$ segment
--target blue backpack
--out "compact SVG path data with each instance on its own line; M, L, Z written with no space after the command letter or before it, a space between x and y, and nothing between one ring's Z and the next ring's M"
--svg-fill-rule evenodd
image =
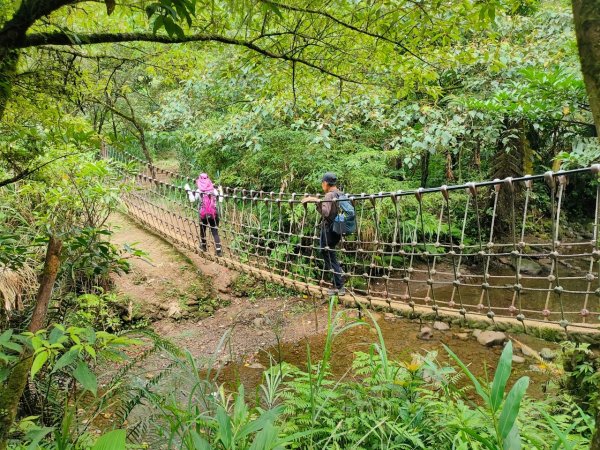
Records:
M349 198L344 193L340 193L336 195L338 200L337 205L337 214L332 225L332 231L340 235L344 236L352 234L356 231L356 219L355 210Z

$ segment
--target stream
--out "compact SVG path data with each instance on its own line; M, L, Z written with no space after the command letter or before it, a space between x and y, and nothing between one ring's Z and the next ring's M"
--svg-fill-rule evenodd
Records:
M414 353L424 354L436 350L438 362L457 366L441 345L446 344L469 368L476 376L493 378L493 374L502 351L503 347L485 347L479 343L470 330L455 328L445 331L433 330L433 337L429 340L422 340L417 337L420 329L420 323L406 320L390 321L377 314L377 320L382 332L390 359L410 362ZM245 385L246 392L252 395L261 383L263 370L272 363L284 361L306 370L307 351L309 347L313 363L322 357L326 336L322 334L312 336L293 343L283 343L268 350L249 355L241 362L230 364L223 369L218 380L233 389L239 380ZM375 328L371 326L359 326L348 330L334 339L331 361L331 369L334 379L353 377L350 370L353 359L353 352L359 351L368 352L371 345L378 340ZM546 384L554 376L548 372L544 373L537 368L539 361L534 358L525 358L525 363L513 363L513 370L509 382L510 386L520 377L526 375L530 377L529 396L540 398L544 397ZM510 334L509 336L538 351L545 347L550 349L556 353L560 351L559 346L527 335ZM515 355L522 356L516 345L513 345ZM475 395L474 391L468 391L469 395Z

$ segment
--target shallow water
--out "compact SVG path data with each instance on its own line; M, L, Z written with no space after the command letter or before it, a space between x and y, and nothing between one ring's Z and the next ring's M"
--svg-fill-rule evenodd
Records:
M486 377L486 372L491 380L503 347L487 348L478 343L470 333L467 340L461 340L456 334L469 332L458 327L447 331L434 331L433 339L426 341L418 339L419 323L402 320L391 322L379 317L378 323L382 331L389 357L397 360L410 362L414 353L424 354L430 351L437 351L439 363L449 363L457 367L441 344L445 344L479 377ZM296 343L284 343L267 351L249 355L243 362L229 365L222 370L219 381L225 382L228 387L234 387L237 381L241 381L245 386L247 393L253 393L262 380L263 369L259 366L268 367L271 362L284 361L302 368L306 369L307 351L309 347L313 363L322 357L325 338L325 334L308 337ZM378 341L374 326L360 326L351 329L336 337L334 341L331 362L331 370L335 379L351 377L350 369L353 358L353 352L360 351L368 352L370 345ZM513 370L509 385L525 374L531 378L528 395L539 398L545 396L545 386L552 376L538 371L530 370L530 366L538 364L538 360L527 358L524 364L513 363ZM557 351L559 346L525 335L511 335L510 336L538 351L544 346ZM519 351L515 350L515 354L520 355Z

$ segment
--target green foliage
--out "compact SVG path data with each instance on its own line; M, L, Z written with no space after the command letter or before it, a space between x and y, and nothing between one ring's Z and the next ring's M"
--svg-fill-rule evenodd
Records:
M562 353L561 357L564 369L564 375L559 384L575 399L577 404L587 412L594 415L597 410L598 406L600 379L600 362L594 353L590 349L588 344L581 344L577 345L570 342L566 342L562 344Z
M494 430L491 441L487 437L467 428L462 431L471 436L485 448L492 450L497 448L512 449L521 448L521 439L516 422L522 400L529 383L529 377L522 377L515 383L504 400L504 394L507 382L510 375L512 363L512 342L509 341L501 355L492 384L488 387L481 384L468 369L449 348L446 348L451 357L456 361L474 385L476 391L486 405L485 413L489 415L488 421L493 424Z
M122 349L141 343L138 340L88 328L70 327L66 328L61 325L55 325L49 330L41 330L35 334L27 332L16 334L10 329L1 335L2 348L0 352L0 382L4 381L12 365L18 363L17 355L26 349L31 352L33 362L30 373L31 392L28 397L30 410L39 407L40 415L21 418L14 427L13 434L17 442L26 443L31 448L37 448L38 443L47 442L48 446L42 447L60 450L91 448L93 441L84 428L80 429L77 423L82 405L88 405L90 417L94 415L94 402L100 403L110 390L110 386L105 392L99 392L98 379L93 369L99 363L124 361L126 357ZM104 434L97 442L98 448L109 443L113 443L111 448L124 448L124 431ZM92 402L86 393L92 394ZM33 394L37 392L41 394L37 397ZM17 446L9 448L21 448Z

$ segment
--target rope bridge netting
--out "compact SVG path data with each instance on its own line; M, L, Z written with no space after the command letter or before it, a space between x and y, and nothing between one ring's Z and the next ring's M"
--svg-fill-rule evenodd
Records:
M343 301L379 308L387 308L407 316L452 321L463 324L485 322L499 329L552 329L572 334L591 333L600 330L600 253L598 233L600 197L599 164L588 168L451 186L371 194L349 194L356 209L357 231L338 245L337 252L345 274L347 292ZM326 296L333 274L325 270L319 248L320 218L313 204L302 204L303 194L224 188L219 204L221 218L219 227L223 248L222 256L216 257L212 246L205 250L200 249L198 204L189 202L185 184L195 187L195 180L149 164L129 153L105 147L104 156L128 164L135 188L123 196L129 215L171 241L230 268L294 288L309 295ZM578 218L579 232L572 231L565 219L571 207L584 215ZM587 200L570 196L569 183L585 187ZM548 218L541 225L540 216Z

